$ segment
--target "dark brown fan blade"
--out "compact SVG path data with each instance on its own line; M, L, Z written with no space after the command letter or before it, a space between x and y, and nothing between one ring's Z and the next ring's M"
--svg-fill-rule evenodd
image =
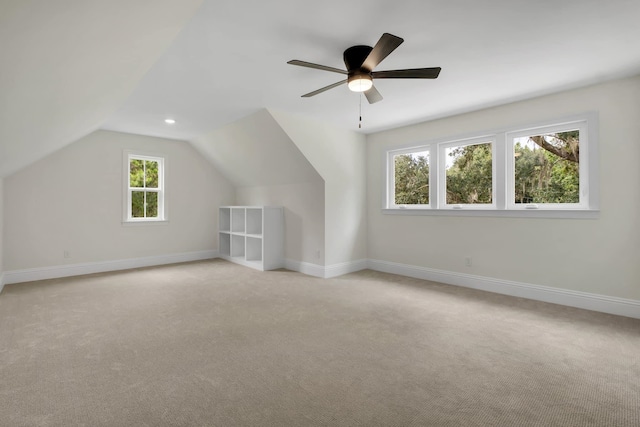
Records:
M315 91L302 95L302 97L311 97L323 92L341 85L347 83L347 79L346 79L330 85L329 85Z
M378 102L382 100L383 98L381 94L379 92L375 87L376 86L372 86L369 90L365 91L364 93L370 105Z
M388 33L384 33L376 44L363 63L361 67L370 71L372 70L404 41L402 38L392 35Z
M316 69L334 72L347 75L348 73L347 71L332 67L316 64L303 61L296 60L292 60L287 62L287 64L295 65L300 66Z
M437 78L441 70L441 67L435 67L433 68L405 69L401 70L393 70L373 72L371 76L375 79L382 78L406 78L417 79L415 78L433 79Z

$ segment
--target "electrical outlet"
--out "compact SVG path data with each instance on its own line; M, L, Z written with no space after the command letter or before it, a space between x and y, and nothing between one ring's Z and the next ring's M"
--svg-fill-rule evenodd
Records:
M466 257L465 259L465 263L466 267L471 267L472 265L472 258L470 257Z
M66 258L70 258L71 256L69 251L68 250L64 250L66 251L63 251L63 257Z
M321 252L319 249L316 251L316 255L317 259L320 259L321 257Z

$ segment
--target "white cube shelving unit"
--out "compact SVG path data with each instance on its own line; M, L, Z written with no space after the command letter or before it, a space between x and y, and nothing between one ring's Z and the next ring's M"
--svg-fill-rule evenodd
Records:
M282 207L254 206L221 206L219 210L219 256L224 259L259 270L270 270L284 267L284 220Z

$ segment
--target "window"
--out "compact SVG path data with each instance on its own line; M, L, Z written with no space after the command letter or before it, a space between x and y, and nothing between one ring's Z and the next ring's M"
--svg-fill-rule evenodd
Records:
M503 130L459 139L446 139L416 146L386 151L386 193L384 209L386 213L401 213L400 209L421 214L520 216L563 217L595 217L598 209L596 115L591 113L549 123Z
M126 153L126 210L125 221L130 222L153 221L161 221L165 220L164 208L164 159L160 157L154 157L130 153Z
M389 157L390 162L389 166L394 176L391 200L392 205L402 207L409 205L414 206L428 207L430 202L429 197L430 188L429 187L429 164L430 154L428 150L422 149L401 151L392 153Z
M506 203L510 209L530 209L549 208L572 209L588 208L588 186L587 149L587 128L585 121L564 124L507 133L509 189Z
M492 140L469 141L441 144L440 151L443 157L441 163L444 167L442 171L441 180L444 184L442 193L443 197L441 205L446 208L461 208L465 205L473 205L473 208L494 207L494 186L493 149L494 145Z

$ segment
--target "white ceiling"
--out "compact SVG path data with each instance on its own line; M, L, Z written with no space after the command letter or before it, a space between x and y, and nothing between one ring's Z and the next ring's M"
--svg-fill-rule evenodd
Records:
M300 98L305 93L343 79L339 74L288 65L287 60L296 59L343 68L342 52L355 44L374 45L383 32L388 32L404 38L405 42L378 66L377 70L442 66L438 80L380 80L375 83L385 100L374 105L363 103L363 132L369 132L472 110L640 72L640 0L394 0L326 0L322 1L274 0L207 0L192 20L143 80L129 99L104 125L108 129L189 139L265 107L312 116L344 128L357 129L360 96L342 86L311 98ZM175 127L166 127L161 120L166 116L175 117L178 122Z
M189 140L266 107L307 116L356 131L360 96L342 86L308 99L299 96L342 79L342 75L285 64L290 58L343 68L342 51L355 44L374 45L384 31L405 38L405 42L378 66L377 70L442 66L442 72L437 80L380 80L375 83L385 100L372 106L362 101L363 132L370 132L492 106L619 77L640 74L640 0L382 0L320 1L286 0L206 0L171 43L167 39L175 25L182 25L198 0L182 1L67 0L56 2L29 0L2 0L2 50L24 58L37 54L39 63L18 63L10 79L0 80L3 100L0 129L8 125L11 132L0 131L0 154L11 153L5 146L16 143L16 135L35 147L56 148L89 131L91 127ZM72 81L79 85L82 102L62 96ZM21 14L5 15L5 4L38 4L43 7L20 7ZM52 4L65 3L69 19L58 22ZM37 37L51 37L52 54L33 40ZM62 75L64 61L70 61L78 72ZM18 101L22 104L14 113L7 105ZM162 121L171 116L178 121L171 127ZM87 109L93 113L89 119L79 120ZM23 88L36 81L35 91ZM95 47L94 51L82 50L89 43ZM66 37L54 36L61 27ZM57 118L56 109L68 113ZM52 124L51 116L64 121ZM96 30L109 25L109 32ZM149 61L158 59L149 70Z
M202 0L43 0L0 0L0 177L4 177L99 128L128 97L141 79L166 49L199 6Z

